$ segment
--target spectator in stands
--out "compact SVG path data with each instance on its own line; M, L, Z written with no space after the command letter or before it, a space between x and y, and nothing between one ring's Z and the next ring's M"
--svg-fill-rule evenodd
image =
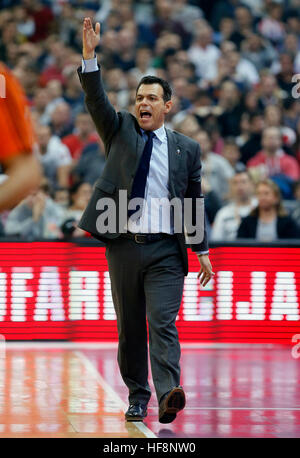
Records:
M252 34L253 30L253 18L250 9L245 5L241 4L236 7L235 12L235 17L236 27L234 33L230 36L230 41L232 41L237 45L238 49L240 49L242 42L246 39Z
M236 137L235 138L235 141L239 148L243 146L250 138L250 116L248 112L244 112L242 115L240 122L240 135ZM234 138L234 137L230 137L233 138Z
M53 201L50 196L50 189L48 181L44 177L38 189L32 193L13 209L8 216L5 225L5 231L6 235L16 235L28 240L32 240L44 238L55 239L61 237L60 225L63 221L64 213L60 206Z
M203 13L200 7L195 5L191 5L187 0L175 0L172 2L173 10L172 19L180 23L183 28L184 28L186 32L191 34L195 31L194 25L195 21L203 17Z
M246 170L237 173L233 176L230 182L230 198L229 203L219 210L216 215L213 225L211 235L211 240L233 240L236 238L237 232L242 218L249 214L252 209L256 206L257 202L253 195L254 188L252 180L248 172Z
M156 77L156 69L152 65L152 53L151 49L147 46L143 45L138 48L136 52L135 59L135 67L131 69L129 73L134 76L137 84L140 80L143 77L150 74Z
M268 105L264 111L265 127L277 127L279 130L281 135L283 147L286 152L290 152L296 140L296 134L294 130L287 126L283 125L283 111L281 107L277 105Z
M217 30L219 29L219 25L222 18L225 16L234 18L234 16L235 8L240 4L239 0L219 0L218 2L214 2L212 10L211 15L212 20L211 20L213 28Z
M269 68L277 57L277 53L274 48L270 45L268 41L264 40L260 35L255 33L251 33L248 37L242 44L241 49L242 53L242 57L246 59L253 64L258 72L266 68Z
M223 137L232 136L238 136L240 133L240 119L243 112L243 108L241 102L241 95L239 90L236 84L232 81L229 80L222 83L220 90L218 107L220 110L220 115L218 118L218 122L221 128L221 133Z
M225 201L228 196L228 184L230 179L234 174L234 170L228 161L220 155L212 152L211 143L208 133L202 130L192 137L199 143L201 149L202 175L209 184L210 188L214 190L220 200Z
M92 187L89 183L81 182L76 182L70 190L70 204L68 208L64 214L64 220L61 227L62 231L64 235L70 235L73 237L80 237L85 236L85 231L84 231L77 227L77 223L78 223L81 217L83 212L87 206L91 196L92 191Z
M288 97L284 102L283 120L283 125L288 127L291 128L297 135L297 125L300 120L300 104L298 99L294 99L293 97Z
M191 60L196 66L197 71L197 75L201 78L205 80L212 81L217 75L217 61L221 53L217 46L212 43L212 28L207 24L203 24L202 27L195 30L195 37L194 41L192 45L188 50L188 54Z
M259 75L254 64L249 60L241 55L237 50L233 50L226 53L226 59L228 59L229 71L230 71L231 79L237 84L242 85L246 88L250 88L255 85L259 82Z
M266 38L276 45L282 42L284 38L285 34L285 28L282 19L283 10L281 5L274 1L268 3L267 8L267 12L265 16L261 20L258 25L258 29L261 34Z
M279 87L275 76L265 71L261 72L261 79L258 88L259 102L259 108L262 109L269 105L275 105L281 102L283 96L282 92Z
M193 115L186 115L179 121L174 125L174 129L179 132L185 135L192 137L197 134L200 128L199 124L196 117Z
M297 34L293 33L288 33L285 38L284 43L282 50L282 52L289 54L292 58L294 63L294 69L295 73L299 73L300 71L300 58L299 41L300 21L299 22L299 27L298 32Z
M232 137L227 137L225 140L222 153L223 157L228 161L232 168L235 172L240 172L245 170L246 168L245 166L240 160L241 155L237 144L235 139Z
M99 136L96 134L94 126L90 116L88 113L79 113L76 118L75 123L75 127L74 132L62 138L62 143L66 145L70 152L73 159L77 162L81 155L83 148L89 144L97 142L99 140Z
M16 19L17 29L18 33L22 36L22 39L30 39L35 32L35 24L33 19L28 10L22 6L18 6L14 8L15 21Z
M51 131L49 126L44 126L40 125L37 129L38 151L38 157L42 165L44 172L44 174L48 179L52 188L56 188L58 186L69 186L69 176L72 163L72 159L69 150L66 145L63 144L58 136L51 135Z
M186 46L189 44L189 35L184 28L180 22L173 19L173 4L171 0L155 0L155 21L152 27L153 34L158 38L164 31L168 31L177 35L181 38Z
M133 23L131 27L123 26L118 33L119 47L118 53L113 56L114 63L115 67L119 68L123 71L127 72L135 67L135 56L136 52L135 51L136 47L137 31L135 24Z
M216 215L222 206L222 202L215 191L212 187L208 182L205 177L202 177L201 182L201 188L203 193L205 197L205 211L206 217L210 228L213 223Z
M219 32L215 31L214 36L214 42L219 45L221 43L225 41L232 41L231 38L235 31L235 22L233 18L226 16L221 19L219 28Z
M247 162L247 167L251 168L255 168L262 178L275 176L280 174L292 180L297 180L300 176L300 169L297 160L293 157L285 153L282 148L282 140L280 130L276 127L268 127L264 129L262 139L262 145L263 149L257 153L254 157Z
M280 65L280 69L276 76L277 81L279 86L285 93L285 97L290 96L292 92L293 86L294 88L294 83L292 79L295 73L294 68L294 61L292 55L288 53L281 53L279 59Z
M51 115L51 121L50 125L52 132L52 134L61 138L65 137L65 136L70 134L73 130L74 126L72 120L72 116L70 106L67 102L59 102L55 107Z
M33 106L34 110L33 110L38 116L39 123L44 125L49 123L50 122L50 118L47 112L47 107L50 101L49 93L46 88L37 88L33 100Z
M54 110L57 105L63 102L65 102L63 96L63 88L62 83L60 80L56 79L51 79L46 85L45 87L48 93L49 97L49 101L46 107L45 114L47 118L47 124L49 125L51 121L51 116ZM42 121L41 124L43 124Z
M67 187L57 187L57 188L53 190L54 200L54 202L60 206L64 211L69 207L70 199L69 188Z
M264 127L264 119L263 114L259 112L252 113L249 117L250 132L250 136L248 140L240 147L241 156L241 160L245 165L261 148L261 142L262 134Z
M78 114L84 110L84 97L80 83L78 77L77 78L76 66L72 65L69 65L64 69L63 74L65 78L65 84L64 99L70 107L72 116L73 118Z
M300 238L300 229L292 218L288 216L286 211L283 207L279 187L270 179L261 180L257 185L256 192L258 203L257 207L246 217L242 221L238 230L238 238L252 238L261 241L274 241L278 239L283 239Z
M99 142L91 142L84 147L81 155L74 169L73 170L72 175L74 182L81 181L90 183L92 186L102 173L105 165L105 161L104 148L100 148Z

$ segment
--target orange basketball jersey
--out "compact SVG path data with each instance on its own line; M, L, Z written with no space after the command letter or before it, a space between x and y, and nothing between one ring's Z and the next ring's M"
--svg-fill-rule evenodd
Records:
M5 164L13 157L18 155L31 153L32 151L34 140L33 128L30 118L30 114L25 95L18 81L5 65L0 62L0 162Z

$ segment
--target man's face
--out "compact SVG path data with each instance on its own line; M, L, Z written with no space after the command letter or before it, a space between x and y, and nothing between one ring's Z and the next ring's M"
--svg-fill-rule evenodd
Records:
M200 144L201 152L205 154L210 152L211 150L211 143L209 137L206 132L200 132L196 135L195 140Z
M264 131L262 139L262 145L265 150L269 152L274 153L281 147L281 137L280 132L278 129L274 128L269 128Z
M40 126L38 129L37 133L37 137L39 145L42 148L46 148L51 137L51 132L49 127L47 126Z
M80 117L79 115L76 121L76 128L78 131L79 135L89 135L92 131L93 133L93 125L89 115L81 115Z
M135 113L138 123L141 128L145 130L149 130L153 131L161 127L164 122L166 114L170 111L172 106L172 102L170 101L165 102L163 98L163 89L161 85L157 83L153 84L143 84L140 86L136 95L135 109Z
M241 198L245 198L251 196L253 191L252 185L251 181L246 173L242 173L235 175L232 179L232 189L234 196Z

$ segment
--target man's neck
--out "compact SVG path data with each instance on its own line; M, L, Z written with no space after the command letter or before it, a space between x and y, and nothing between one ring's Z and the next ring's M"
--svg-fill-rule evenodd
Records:
M246 196L244 197L238 197L235 202L237 206L249 206L251 203L252 197Z
M275 157L280 150L281 149L272 150L268 150L264 149L264 153L265 153L267 157Z

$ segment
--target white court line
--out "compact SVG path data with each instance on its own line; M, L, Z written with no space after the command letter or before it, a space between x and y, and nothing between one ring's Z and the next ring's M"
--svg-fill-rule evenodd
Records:
M124 412L126 411L128 406L126 404L119 396L113 388L106 382L92 362L80 351L76 351L74 352L77 356L83 363L89 372L91 372L108 396L118 403ZM133 424L148 438L156 438L157 436L142 422L130 422Z

